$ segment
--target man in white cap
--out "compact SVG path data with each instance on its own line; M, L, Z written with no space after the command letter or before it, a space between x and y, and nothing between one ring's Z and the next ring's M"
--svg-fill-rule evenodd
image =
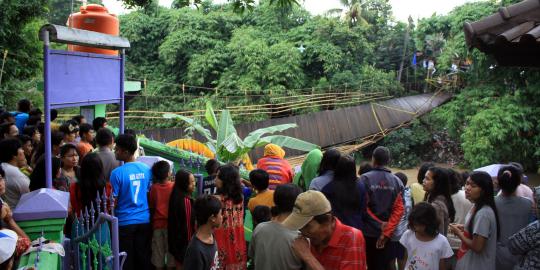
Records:
M8 270L13 268L13 264L15 251L18 237L15 232L7 229L2 229L4 230L0 230L0 270Z
M344 225L331 213L332 209L330 203L322 192L310 190L300 194L296 199L292 214L283 222L284 226L292 230L300 230L301 234L293 243L293 249L299 258L305 262L309 269L318 270L366 270L365 244L362 232L352 227Z

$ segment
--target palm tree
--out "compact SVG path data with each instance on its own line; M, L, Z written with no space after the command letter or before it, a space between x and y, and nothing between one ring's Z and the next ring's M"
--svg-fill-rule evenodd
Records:
M328 10L327 13L328 15L337 14L341 14L345 11L345 17L351 26L359 23L362 25L370 25L366 19L366 11L364 7L368 2L364 0L340 0L342 6L346 8L339 8Z

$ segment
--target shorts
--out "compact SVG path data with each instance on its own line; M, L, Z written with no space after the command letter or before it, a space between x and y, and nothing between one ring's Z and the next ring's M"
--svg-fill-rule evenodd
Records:
M389 249L388 252L388 256L389 256L391 260L397 259L400 260L404 259L406 251L406 249L400 242L396 241L388 241L387 244Z
M166 266L169 267L175 267L175 260L173 256L168 252L168 233L167 229L153 229L152 246L152 250L151 261L153 265L157 268L162 268Z

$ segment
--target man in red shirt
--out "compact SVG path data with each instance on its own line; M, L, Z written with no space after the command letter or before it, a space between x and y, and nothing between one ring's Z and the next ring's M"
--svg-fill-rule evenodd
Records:
M331 207L330 203L322 192L310 190L299 195L296 200L292 214L284 221L283 225L288 228L294 230L300 230L301 234L293 243L293 250L300 259L305 262L309 269L318 270L366 270L365 244L362 232L355 228L342 224L331 212Z

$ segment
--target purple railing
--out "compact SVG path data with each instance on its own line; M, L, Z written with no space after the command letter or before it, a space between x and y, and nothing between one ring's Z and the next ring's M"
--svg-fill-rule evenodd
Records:
M123 261L128 254L119 251L118 220L114 215L114 196L107 197L105 189L101 196L97 196L90 208L86 207L78 216L74 218L73 233L72 231L73 238L63 245L66 247L66 256L64 259L64 269L88 270L90 269L95 270L110 269L117 270L122 269Z

